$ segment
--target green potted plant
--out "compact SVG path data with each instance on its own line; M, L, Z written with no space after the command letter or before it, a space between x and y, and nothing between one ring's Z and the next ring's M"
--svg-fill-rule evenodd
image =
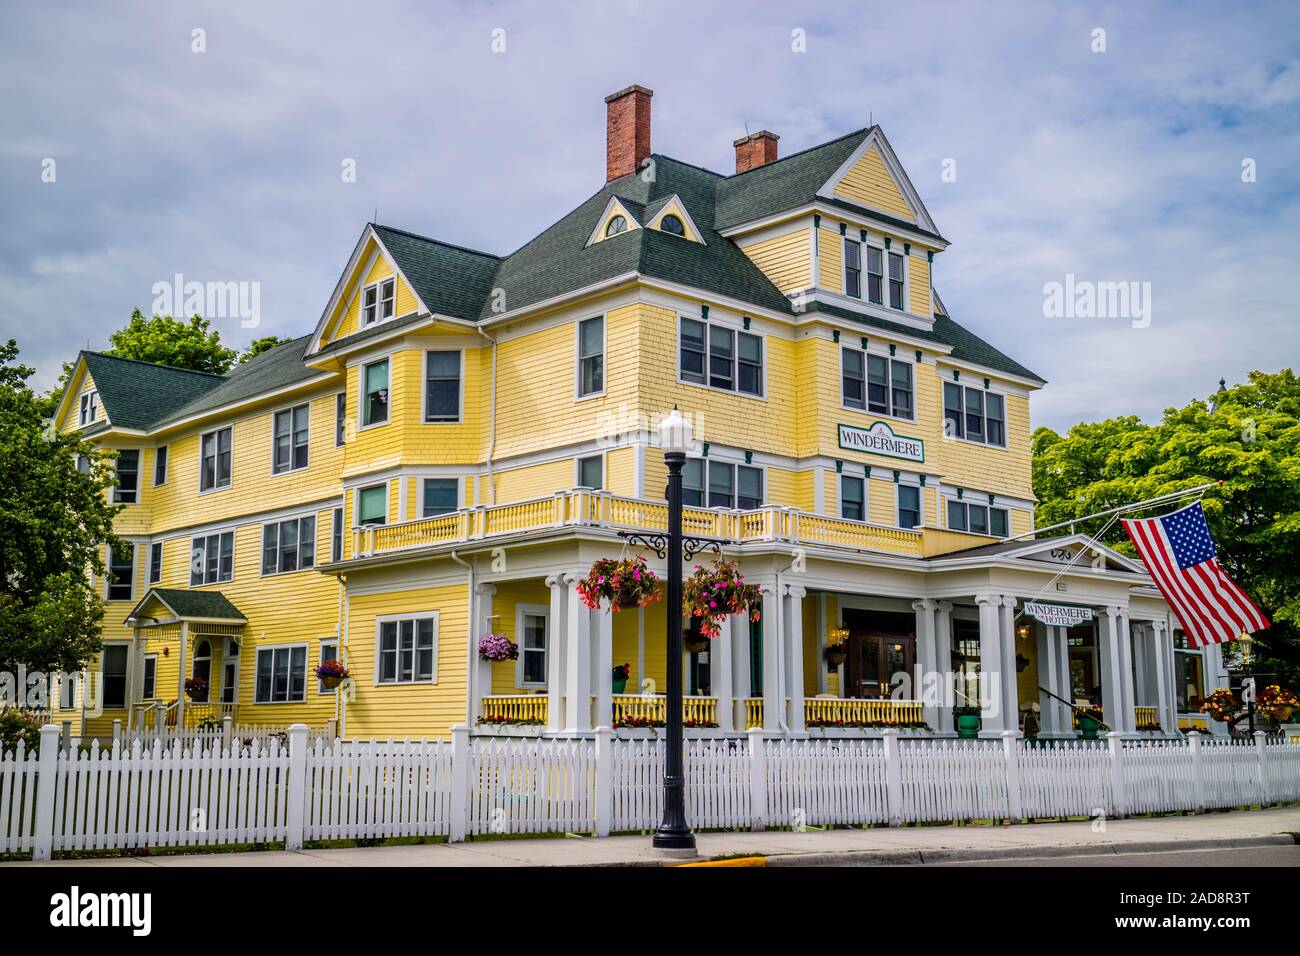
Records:
M953 708L953 715L958 737L964 739L974 739L978 737L981 724L981 707L973 705L958 705Z
M612 692L615 694L621 694L625 692L630 673L630 664L624 663L613 667L612 672Z
M1102 723L1103 711L1101 707L1093 704L1077 707L1075 712L1077 717L1078 729L1082 739L1096 739Z

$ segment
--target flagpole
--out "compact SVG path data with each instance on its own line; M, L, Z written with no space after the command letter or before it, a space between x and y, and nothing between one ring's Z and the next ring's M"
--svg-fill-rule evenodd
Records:
M1174 501L1209 489L1222 484L1222 481L1213 481L1194 487L1164 494L1137 502L1115 507L1072 519L1000 539L998 543L1005 543L1033 536L1108 515L1123 513Z

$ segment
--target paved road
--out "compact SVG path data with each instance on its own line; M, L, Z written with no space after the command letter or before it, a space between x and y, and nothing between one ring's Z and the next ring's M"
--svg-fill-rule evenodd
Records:
M958 861L914 865L920 866L969 867L1172 867L1180 868L1247 867L1300 867L1300 846L1277 846L1272 847L1234 848L1182 851L1174 850L1162 852L1106 854Z

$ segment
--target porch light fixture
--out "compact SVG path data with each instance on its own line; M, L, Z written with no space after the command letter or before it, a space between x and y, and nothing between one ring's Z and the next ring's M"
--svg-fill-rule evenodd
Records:
M847 640L849 636L849 630L841 625L828 630L827 637L829 645L835 645L840 644Z
M1030 629L1027 623L1022 622L1017 626L1016 633L1018 639L1023 640L1027 640L1030 635Z
M1249 664L1252 660L1253 642L1253 638L1250 633L1243 631L1238 638L1237 642L1241 652L1241 656L1243 664Z

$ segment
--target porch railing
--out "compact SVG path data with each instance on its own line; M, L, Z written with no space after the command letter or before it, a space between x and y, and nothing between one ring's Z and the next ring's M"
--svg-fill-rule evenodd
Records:
M764 719L764 702L762 697L757 698L751 697L744 700L746 721L745 725L746 729L757 727L763 727Z
M612 698L613 721L616 726L643 721L648 721L656 725L665 723L667 715L666 699L665 695L642 695L614 694ZM695 696L684 696L683 701L683 720L696 726L715 726L717 722L717 702L715 697Z
M486 695L483 699L482 712L480 716L480 723L513 723L546 724L548 717L548 696L544 694L518 694L516 695Z
M844 724L850 726L898 726L917 725L922 723L922 702L917 700L871 699L840 699L819 697L804 700L805 722L808 726Z
M454 544L517 533L577 526L660 531L667 529L667 508L665 503L576 488L542 498L494 506L486 506L392 524L355 527L352 532L350 558L366 557L440 545ZM805 513L791 507L770 506L744 511L721 509L685 508L682 527L686 534L749 542L776 541L889 552L922 556L922 530L906 530L834 517Z
M1159 726L1159 720L1156 706L1135 706L1135 724L1138 729L1152 729Z

